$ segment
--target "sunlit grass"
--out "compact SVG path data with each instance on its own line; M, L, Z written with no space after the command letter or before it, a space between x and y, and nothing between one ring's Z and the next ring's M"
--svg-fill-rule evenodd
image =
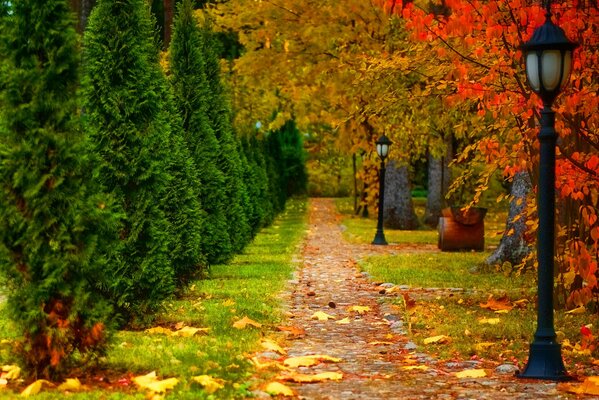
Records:
M262 337L273 332L284 319L279 295L295 268L292 258L306 229L306 200L293 199L289 201L286 210L273 225L263 230L248 247L229 264L212 266L208 279L196 281L180 298L167 301L155 324L172 328L177 324L209 329L206 333L190 337L169 336L161 334L152 334L142 331L123 331L117 332L100 371L81 371L81 377L106 374L113 376L140 375L155 371L160 378L175 377L181 381L166 397L176 399L231 399L248 397L253 368L246 357L260 348L259 342ZM115 389L90 391L68 394L71 399L146 399L146 393L138 391L130 385L124 386L115 383ZM15 336L7 319L0 314L0 339L8 340L0 349L0 360L4 365L13 362L9 351ZM225 387L212 395L207 394L200 385L192 381L192 376L205 375L225 380ZM245 316L261 324L261 328L234 329L231 324ZM35 397L42 400L61 398L65 395L55 391L46 391ZM0 399L16 398L17 394L7 389L0 392Z

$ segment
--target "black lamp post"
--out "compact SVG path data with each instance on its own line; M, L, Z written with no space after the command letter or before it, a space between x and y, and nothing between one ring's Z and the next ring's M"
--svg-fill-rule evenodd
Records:
M563 30L551 21L550 1L547 1L546 22L535 30L530 40L521 46L526 62L526 71L529 84L534 92L540 97L543 103L540 121L541 127L538 137L540 141L540 157L538 195L537 201L539 222L537 242L538 272L538 298L537 329L530 347L528 363L519 377L561 381L569 379L561 355L561 346L556 340L553 315L555 212L555 150L557 135L554 128L555 114L551 107L553 102L569 79L572 62L572 52L578 46L567 39Z
M377 231L372 244L377 245L386 245L388 244L385 238L383 228L384 203L385 181L385 160L388 155L389 149L392 142L383 134L376 142L376 150L381 160L379 180L379 197L378 214Z

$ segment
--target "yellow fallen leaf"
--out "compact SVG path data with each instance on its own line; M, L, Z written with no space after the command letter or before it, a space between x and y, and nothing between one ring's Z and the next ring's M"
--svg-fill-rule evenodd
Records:
M335 319L335 317L326 313L321 311L317 311L312 315L311 319L317 319L320 321L326 321L329 319Z
M564 391L576 394L599 395L599 376L590 376L585 378L581 385L570 383L562 383L558 384L558 390Z
M366 312L370 311L370 307L368 306L352 306L347 309L351 312L356 312L359 314L363 314Z
M565 314L582 314L586 312L586 310L585 306L581 306L576 308L575 308L571 310L565 312Z
M191 337L199 333L205 333L209 331L209 328L198 328L187 326L185 326L180 329L174 332L175 337L176 336L187 337Z
M34 382L28 386L21 392L21 396L25 397L29 397L29 396L38 394L41 390L44 383L50 386L53 386L53 384L47 380L39 379Z
M201 375L192 377L193 381L194 381L202 385L207 394L211 394L224 387L224 380L212 377L208 375Z
M291 367L306 367L310 366L315 365L321 362L329 362L336 363L341 361L341 359L333 357L326 355L310 355L304 356L292 357L288 358L284 361L284 365Z
M19 378L21 370L17 365L4 365L6 366L2 366L2 371L1 378L8 380L15 380Z
M500 318L483 318L478 320L478 322L482 324L486 324L495 325L500 323L501 322Z
M174 388L179 382L177 378L171 378L163 380L158 380L155 371L142 376L134 377L133 381L136 385L142 389L146 389L156 393L162 393L166 392L166 390Z
M429 369L429 367L425 365L417 365L415 366L403 366L402 369L407 370L420 370L425 371Z
M0 378L0 389L2 389L6 387L8 383L8 381L6 379L2 378Z
M264 391L271 395L275 396L279 395L286 396L294 396L294 392L287 386L279 382L272 382L268 384L264 387Z
M430 337L424 339L423 343L426 345L427 344L439 344L446 343L452 339L448 336L444 335L440 335L436 336Z
M233 323L233 327L237 329L243 329L247 327L248 325L257 328L261 328L262 324L250 319L246 316L244 316L244 317L237 321Z
M235 301L232 299L228 299L226 300L221 304L226 307L231 307L231 306L235 305Z
M61 391L72 391L81 390L82 386L80 382L77 378L68 378L63 383L59 385L57 389Z
M482 342L480 343L476 343L475 345L475 349L479 351L482 350L489 348L495 345L496 345L496 343L490 342Z
M261 361L256 357L252 357L250 360L254 366L258 369L263 369L268 368L274 365L281 365L275 361L264 361L266 362Z
M461 378L478 378L487 376L486 370L482 369L467 369L469 370L465 370L458 372L455 373L456 377Z
M164 334L169 336L173 335L173 331L170 330L170 329L159 326L155 327L153 327L145 330L146 333L153 334Z
M278 376L277 379L293 381L299 383L308 383L319 382L327 380L340 380L344 377L342 373L332 372L325 372L313 375L296 373Z
M261 343L262 347L268 350L270 350L276 352L280 354L285 354L288 352L282 348L276 343L270 340L263 340Z
M504 309L506 310L498 310L494 311L494 313L499 314L506 314L511 310Z
M350 324L351 322L349 318L350 317L346 317L340 320L334 322L336 323L339 324Z

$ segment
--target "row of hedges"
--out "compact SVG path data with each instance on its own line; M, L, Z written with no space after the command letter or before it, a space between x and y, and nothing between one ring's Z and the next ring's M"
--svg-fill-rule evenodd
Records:
M102 353L114 328L125 325L140 326L149 323L162 303L212 264L226 262L284 207L287 196L306 189L300 134L292 122L263 138L237 138L231 124L231 112L220 79L220 66L211 30L195 22L191 2L186 0L180 5L170 50L170 74L167 78L161 68L154 27L146 0L99 0L89 20L80 54L74 20L66 0L19 0L0 3L0 138L0 268L7 287L7 310L23 338L17 349L27 370L38 376L52 377L67 369L73 360L85 360Z

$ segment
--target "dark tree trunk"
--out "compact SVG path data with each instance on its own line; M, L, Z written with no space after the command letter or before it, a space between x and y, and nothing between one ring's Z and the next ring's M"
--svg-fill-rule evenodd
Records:
M445 198L451 179L449 167L449 163L453 156L451 140L446 140L446 149L445 156L439 158L433 157L429 151L428 160L428 189L427 200L424 223L432 227L436 227L438 223L441 212L445 205Z
M411 186L409 178L409 172L407 166L396 167L395 161L390 161L386 166L385 191L384 223L386 228L406 230L412 230L418 228L418 221L415 213L411 195Z
M525 216L526 208L526 198L532 187L530 177L527 171L516 173L512 182L511 191L512 198L507 219L505 232L497 249L486 259L486 264L491 265L502 264L509 261L512 265L517 265L529 254L531 250L525 238L526 226L526 220Z
M79 20L78 18L80 32L84 31L87 25L87 21L92 10L96 3L96 0L81 0L81 5L79 13Z
M163 45L165 49L169 46L171 38L172 32L172 27L174 11L174 6L175 0L163 0L164 12L164 41Z

